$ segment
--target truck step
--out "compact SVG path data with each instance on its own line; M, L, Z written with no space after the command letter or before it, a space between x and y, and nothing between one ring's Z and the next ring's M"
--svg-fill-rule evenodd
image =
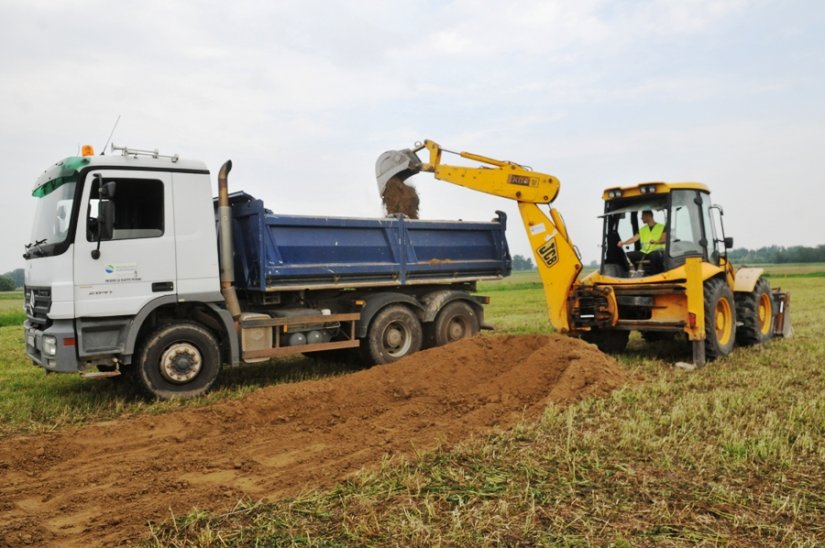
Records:
M118 369L114 371L108 371L86 372L79 374L84 378L107 378L120 376L122 374Z

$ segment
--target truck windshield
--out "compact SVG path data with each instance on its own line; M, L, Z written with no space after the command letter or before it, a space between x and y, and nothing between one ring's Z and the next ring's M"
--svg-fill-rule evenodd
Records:
M38 197L31 237L28 247L34 256L41 256L50 254L55 245L64 242L68 235L73 202L75 197L76 181L71 180L54 187L48 192Z

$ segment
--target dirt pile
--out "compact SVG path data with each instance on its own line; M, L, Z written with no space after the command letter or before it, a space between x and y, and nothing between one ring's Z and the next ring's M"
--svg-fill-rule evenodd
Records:
M549 403L569 404L586 396L603 396L626 381L625 373L613 359L597 351L595 347L574 339L555 336L478 337L419 353L392 365L375 367L341 377L270 386L241 399L154 416L142 415L41 435L6 438L0 450L0 545L39 544L84 545L136 541L147 536L146 521L165 521L173 511L177 516L196 508L218 511L229 509L239 498L275 498L334 483L362 468L379 462L384 454L407 454L443 443L453 444L472 435L511 426L520 420L534 420Z
M418 219L420 200L415 188L405 183L397 177L393 177L387 181L382 197L385 208L388 214L402 213L412 219Z

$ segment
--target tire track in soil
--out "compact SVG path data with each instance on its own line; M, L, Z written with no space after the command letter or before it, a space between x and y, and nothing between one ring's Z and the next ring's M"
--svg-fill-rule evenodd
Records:
M408 454L514 425L518 420L535 420L549 403L568 404L587 396L602 396L626 382L626 372L612 359L580 340L557 336L482 336L421 352L399 362L333 378L269 386L239 400L220 402L210 406L101 422L51 433L6 438L0 450L0 544L98 545L136 542L148 536L147 522L159 522L196 508L224 512L243 497L274 499L332 485L363 467L378 463L384 455Z

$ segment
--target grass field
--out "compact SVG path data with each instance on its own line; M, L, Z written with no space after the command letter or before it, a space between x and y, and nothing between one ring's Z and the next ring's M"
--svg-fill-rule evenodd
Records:
M620 361L636 380L606 399L587 400L567 408L549 407L541 421L404 459L391 458L328 491L311 491L291 499L276 501L239 501L233 512L214 516L197 510L146 530L150 545L265 545L460 544L659 544L730 543L738 545L813 544L825 541L825 349L825 279L812 270L804 272L783 268L768 270L774 286L780 276L783 287L793 293L794 340L776 340L761 347L737 349L732 355L693 373L675 369L671 363L688 355L667 345L646 345L635 336ZM225 398L237 398L262 385L347 372L351 367L298 358L228 371L216 392L191 402L147 403L116 383L44 374L25 361L19 326L0 327L0 435L43 430L137 413L163 413L180 406L201 406ZM492 298L486 318L503 331L522 333L548 331L543 294L535 273L520 273L504 281L486 284L480 290Z

